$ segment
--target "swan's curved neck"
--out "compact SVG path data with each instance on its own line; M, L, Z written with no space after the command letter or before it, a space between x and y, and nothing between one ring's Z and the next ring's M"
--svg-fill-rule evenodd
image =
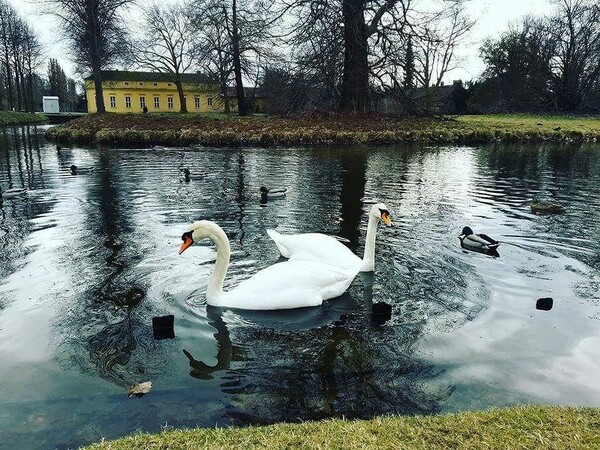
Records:
M363 260L363 265L360 271L371 271L374 269L375 253L375 248L376 236L378 221L378 217L373 215L369 215L369 220L367 230Z
M215 227L209 231L208 236L216 245L217 257L214 269L208 280L207 295L207 302L209 303L219 297L223 294L223 284L230 260L230 246L229 241L224 231L219 227Z

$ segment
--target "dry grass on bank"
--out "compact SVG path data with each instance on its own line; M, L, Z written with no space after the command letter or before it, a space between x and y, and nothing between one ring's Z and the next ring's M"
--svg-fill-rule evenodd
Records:
M182 145L235 146L349 145L383 145L407 142L444 143L480 143L500 141L511 142L542 142L546 141L567 142L600 141L600 118L568 118L553 116L463 116L456 118L426 118L373 115L346 116L338 115L285 117L275 116L263 116L241 117L218 114L104 114L87 116L47 130L47 137L55 142L116 145Z

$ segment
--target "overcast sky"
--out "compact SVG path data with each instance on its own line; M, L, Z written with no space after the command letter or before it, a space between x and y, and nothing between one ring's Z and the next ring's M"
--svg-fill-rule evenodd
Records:
M497 36L508 27L508 24L527 14L544 14L551 8L551 0L470 0L468 7L471 15L479 20L471 34L468 43L464 44L457 53L462 56L463 67L448 74L447 81L454 79L470 80L479 76L483 69L483 64L478 56L478 49L485 38L491 36ZM60 36L57 22L50 16L43 14L40 3L33 0L8 0L30 23L37 31L46 49L47 58L56 58L69 76L74 76L73 66L68 59L64 45L59 42ZM181 0L161 0L161 3L175 3ZM138 0L139 4L151 3L151 0Z

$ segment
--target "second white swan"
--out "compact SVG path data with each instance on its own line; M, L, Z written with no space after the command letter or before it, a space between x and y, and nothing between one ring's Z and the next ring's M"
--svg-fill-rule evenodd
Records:
M369 213L369 219L365 244L364 255L362 259L339 241L333 237L318 233L312 233L285 235L269 229L267 233L276 244L282 256L293 261L316 261L337 267L350 273L354 271L369 272L374 270L375 260L375 246L377 226L379 221L383 221L388 227L392 226L390 214L385 204L378 203L373 205Z
M217 258L213 272L209 277L206 297L208 305L223 307L257 310L289 309L321 305L324 300L337 297L344 294L355 276L349 276L347 272L325 264L305 261L288 261L275 264L260 271L250 278L243 281L230 291L223 291L223 284L230 260L230 244L225 232L214 222L204 220L193 223L182 236L183 241L179 253L182 253L193 244L204 239L210 239L216 244Z

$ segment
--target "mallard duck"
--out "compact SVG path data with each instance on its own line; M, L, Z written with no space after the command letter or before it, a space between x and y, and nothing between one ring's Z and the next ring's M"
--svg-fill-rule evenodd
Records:
M358 267L360 272L369 272L374 270L375 258L375 245L378 222L382 221L389 227L392 223L389 212L385 204L379 203L372 206L369 213L369 219L365 241L365 247L363 259L353 253L350 249L333 237L318 233L311 233L288 235L283 235L273 230L266 231L277 246L282 256L294 260L312 260L321 262L344 269L351 269Z
M483 253L494 254L497 256L497 249L500 243L485 234L475 234L470 227L467 226L463 228L462 233L459 237L461 243L461 247L465 248L465 249Z
M203 178L204 174L196 175L191 175L191 171L187 168L183 168L181 169L180 169L183 173L184 180L187 184L191 181L198 180L202 178Z
M261 198L266 199L272 199L281 198L285 197L288 190L287 188L273 188L269 189L264 186L260 187Z
M542 201L534 198L530 206L532 213L537 214L559 214L565 212L565 208L561 204L554 202L546 201Z
M27 193L27 190L22 188L14 188L3 191L1 187L0 188L0 199L6 199L16 197Z
M77 175L88 174L94 171L94 167L79 167L75 165L71 165L69 169L72 175Z
M205 239L211 239L216 245L217 257L213 273L209 276L206 296L207 304L212 306L254 310L275 310L308 307L321 305L324 300L341 296L347 289L355 277L350 274L333 266L313 261L289 261L277 263L259 271L250 278L243 281L230 291L223 291L223 284L230 261L230 244L225 232L214 222L203 220L193 223L182 236L182 244L179 252L180 254L195 243Z

